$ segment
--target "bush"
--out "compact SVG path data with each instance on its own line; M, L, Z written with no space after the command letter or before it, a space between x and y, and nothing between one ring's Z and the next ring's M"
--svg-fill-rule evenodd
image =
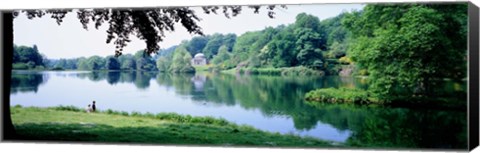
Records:
M310 75L323 76L325 72L321 71L312 69L302 66L297 66L299 67L276 68L241 68L237 71L241 74L245 74L262 75L277 75L292 76L290 75L297 76L312 76Z
M371 103L373 102L369 96L368 92L360 89L356 89L340 88L339 89L333 88L325 88L321 89L317 89L309 92L305 94L305 100L310 101L322 102L333 103L359 103L357 104L364 103Z
M140 112L133 111L131 114L131 116L142 116Z
M362 69L358 71L358 75L363 76L367 76L369 74L368 71L369 70L363 69Z
M117 113L112 110L111 109L107 109L106 113L109 114L114 114Z
M129 116L129 113L125 111L122 111L121 114L123 116Z
M27 64L23 63L14 63L12 66L13 69L21 70L25 70L29 68L28 67Z
M59 105L61 106L55 107L52 109L64 111L69 111L80 112L83 110L74 106L65 106Z
M338 61L340 62L338 63L345 64L352 64L352 60L348 57L344 56L345 57L341 57Z
M60 71L65 70L61 67L55 67L50 70Z

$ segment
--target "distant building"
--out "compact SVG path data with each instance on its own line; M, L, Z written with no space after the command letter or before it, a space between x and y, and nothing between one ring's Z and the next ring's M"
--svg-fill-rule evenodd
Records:
M191 62L192 66L202 65L206 65L207 63L207 61L204 54L202 53L198 53L192 58Z

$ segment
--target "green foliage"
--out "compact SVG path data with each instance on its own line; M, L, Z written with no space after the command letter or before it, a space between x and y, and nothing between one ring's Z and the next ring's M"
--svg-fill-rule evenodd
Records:
M122 67L121 66L117 58L112 56L108 57L107 56L106 68L110 70L118 70Z
M65 70L61 67L55 67L50 70L59 71Z
M294 32L296 39L295 45L296 45L295 49L297 53L296 58L299 64L305 66L310 67L316 69L323 69L323 57L321 51L322 46L326 44L322 44L323 41L319 34L315 32L311 29L303 28L300 29L296 29Z
M164 72L168 71L171 64L171 61L166 57L162 57L158 58L156 62L157 68L160 72Z
M312 69L303 66L299 66L298 67L294 67L274 68L255 68L251 67L249 68L241 68L236 71L241 74L245 74L264 75L273 75L292 76L321 76L325 75L323 71L320 71Z
M87 59L83 57L81 58L79 58L78 61L77 66L78 64L77 69L82 70L88 70Z
M28 69L29 68L26 63L14 63L12 66L13 69L24 70Z
M349 65L347 64L352 64L352 60L348 57L344 56L345 57L341 57L338 61L340 62L338 63Z
M209 41L209 37L201 36L196 36L198 37L194 37L186 44L186 48L189 53L193 56L198 53L201 53L202 51L205 47Z
M137 51L134 56L135 62L136 70L153 71L156 70L156 65L154 60L152 56L144 51L142 50L138 51Z
M12 68L15 69L33 69L37 66L44 66L44 57L40 54L38 49L36 45L33 45L33 47L21 46L14 45L13 50Z
M304 13L301 13L296 16L296 20L294 25L296 29L303 29L301 28L311 29L312 31L319 32L321 31L320 22L318 18L318 17Z
M201 65L197 66L194 66L196 72L200 72L205 71L206 72L211 71L212 67L208 65L199 66Z
M340 58L346 55L347 48L347 44L343 43L334 42L329 48L330 48L328 55L328 58Z
M297 51L295 48L295 37L293 34L293 30L290 26L284 30L274 37L273 40L268 43L260 52L260 58L264 64L265 65L270 65L274 67L285 67L297 65L297 61L296 57Z
M372 103L377 103L380 101L377 101L370 97L369 96L368 92L360 89L338 88L340 89L332 88L322 88L324 89L319 89L311 91L305 94L305 100L310 101L320 102L331 103L347 103L354 104Z
M126 59L122 64L122 69L129 70L136 70L137 68L136 64L135 59L131 58L130 59Z
M78 58L68 59L64 59L62 58L58 60L49 60L47 67L51 67L52 68L56 67L60 67L64 69L76 69L78 68L78 64L79 60Z
M91 56L87 58L84 57L68 59L60 59L56 60L54 59L50 60L42 59L48 61L48 64L44 66L42 65L37 65L36 66L34 62L26 63L24 65L29 69L33 69L42 70L47 68L50 69L68 69L75 70L73 69L84 70L134 70L153 71L157 70L155 61L153 57L143 51L137 51L135 55L130 54L126 54L119 57L109 56L105 57L95 56ZM23 64L15 66L18 68L23 68ZM162 56L166 56L170 54L162 52ZM169 48L176 48L176 46Z
M324 28L325 32L327 35L327 44L331 50L336 50L334 49L333 49L334 43L340 44L344 44L345 40L346 42L349 36L350 38L350 32L342 25L342 21L347 13L341 13L341 14L334 17L330 18L324 20L320 23L322 28Z
M11 107L12 111L12 119L17 133L22 139L60 141L65 141L120 142L151 143L160 144L183 144L224 145L226 144L238 146L291 146L320 147L331 146L330 142L307 137L302 137L288 134L284 135L262 131L246 125L237 125L220 118L206 117L199 117L187 115L180 115L173 113L161 113L154 115L150 113L141 114L137 112L135 116L121 115L116 115L120 112L111 110L106 112L87 113L72 111L61 111L54 108L40 108L30 107L26 108L18 107ZM89 123L85 123L87 119Z
M83 110L74 106L58 106L53 108L54 110L67 111L80 112L85 110Z
M354 34L354 38L351 49L349 48L350 57L359 65L367 69L373 82L371 84L370 90L379 97L387 99L394 95L403 95L412 96L415 94L420 94L428 96L434 96L435 90L440 85L442 80L446 78L459 79L466 77L465 72L467 43L465 30L467 27L467 4L434 5L420 4L406 4L402 5L367 5L362 12L355 12L347 15L342 23Z
M259 52L259 50L255 50L254 44L256 46L260 46L260 44L258 43L260 39L259 38L262 34L262 32L258 31L254 31L256 32L247 32L243 34L237 38L233 48L232 55L232 60L231 62L235 65L239 64L240 62L248 60L248 58L252 56L255 52Z
M190 73L195 72L195 70L191 64L191 60L192 58L190 54L186 49L184 46L179 46L175 51L173 55L172 63L169 69L169 71L177 73L181 72L184 73Z
M98 56L92 56L88 58L86 62L87 68L90 70L97 70L104 69L105 67L105 61L102 57Z
M235 34L230 34L224 35L216 33L216 34L213 35L208 38L210 38L208 42L205 47L204 47L202 52L204 53L207 59L212 59L214 55L215 55L218 53L219 49L222 45L225 45L226 46L228 51L231 52L234 45L235 44L236 36Z
M212 63L217 65L230 59L230 55L228 51L228 48L224 45L220 47L219 50L218 54L214 56L213 60L212 58Z
M262 68L273 67L277 68L303 66L313 69L317 69L321 70L325 69L325 63L321 52L327 48L327 37L329 34L325 32L336 28L340 19L328 20L335 23L324 23L314 16L303 13L297 15L295 23L288 25L282 25L275 27L268 27L260 31L247 32L238 37L234 34L216 34L204 36L194 37L190 40L183 41L180 45L192 56L198 53L204 53L209 63L214 63L211 68L217 70L224 70L239 67L247 67ZM185 71L192 72L192 67L186 66L182 68L178 66L186 64L187 56L183 56L184 60L177 56L177 63L173 62L175 49L176 51L178 46L173 46L169 48L160 50L156 56L152 57L147 54L142 50L135 53L135 55L127 54L120 56L115 60L109 57L103 58L96 56L88 57L84 59L62 59L49 61L49 68L58 67L65 69L96 70L106 69L109 70L144 70L149 71L159 69L162 71ZM338 36L335 41L342 42L345 36ZM19 57L16 52L13 57L16 59ZM118 68L117 61L121 67ZM162 57L166 57L160 60L158 60Z

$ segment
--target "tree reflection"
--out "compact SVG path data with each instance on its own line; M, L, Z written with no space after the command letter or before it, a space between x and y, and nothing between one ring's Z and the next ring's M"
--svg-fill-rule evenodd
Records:
M106 80L108 84L113 85L119 83L132 83L139 89L147 89L150 85L150 80L154 78L157 74L156 72L140 71L91 71L93 72L85 73L78 73L77 72L76 77L81 78L87 78L92 81L97 82L103 81Z
M106 78L108 83L112 85L118 83L120 80L120 74L122 74L118 71L112 71L107 73L107 78Z
M101 81L107 78L106 77L107 72L103 71L93 71L90 73L86 73L88 74L87 77L89 80L96 82L97 82Z
M13 72L11 78L11 85L10 89L13 94L20 92L24 93L27 92L32 92L36 93L37 92L40 85L45 83L48 79L48 74L36 73L37 72L31 73L17 73Z
M122 73L121 71L120 82L123 83L134 83L136 79L136 72L134 71L123 71Z
M202 75L166 74L158 74L157 83L162 86L172 87L178 95L190 95L192 100L197 101L214 103L229 106L238 105L245 109L256 109L261 111L264 116L285 115L292 118L295 128L299 130L309 130L315 128L318 122L326 123L341 131L348 130L353 133L347 141L348 145L359 147L382 147L405 148L466 148L466 116L465 112L431 110L416 110L401 108L374 107L343 105L309 105L303 99L305 93L313 89L328 87L366 88L365 80L351 78L329 77L320 78L312 77L253 76L216 75L208 74Z
M340 131L351 131L351 135L346 142L349 146L359 147L396 148L451 148L462 149L466 148L467 140L466 113L458 111L424 110L414 109L342 105L307 103L303 100L305 93L313 89L332 87L362 88L366 87L362 80L351 78L329 77L293 77L271 76L243 76L215 74L182 74L160 73L141 71L119 71L113 72L97 71L87 73L77 73L76 76L80 78L87 78L92 81L101 81L105 80L111 85L119 83L133 83L138 89L146 89L150 87L150 82L154 77L158 85L174 90L176 94L182 95L198 102L205 103L214 103L215 105L236 106L249 110L258 110L265 116L274 116L281 115L291 118L295 128L299 130L310 130L315 128L319 122L330 125ZM24 92L37 92L39 86L47 80L49 73L12 73L11 93ZM449 83L444 92L449 93L465 92L465 83Z
M135 80L135 86L139 89L147 89L150 85L150 80L154 78L156 73L152 72L142 71L136 71L135 74L136 75Z

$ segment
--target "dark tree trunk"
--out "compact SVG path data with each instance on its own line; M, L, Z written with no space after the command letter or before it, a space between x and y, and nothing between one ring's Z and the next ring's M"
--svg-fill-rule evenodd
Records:
M13 51L13 18L12 13L4 13L0 15L0 19L3 24L2 31L1 32L6 40L1 46L4 51L0 53L3 58L3 67L2 71L3 75L2 81L3 80L2 84L4 85L2 95L3 99L3 103L2 107L3 115L2 123L4 127L2 132L3 136L2 140L9 140L17 138L14 126L13 126L11 118L10 105L10 89L11 75Z

